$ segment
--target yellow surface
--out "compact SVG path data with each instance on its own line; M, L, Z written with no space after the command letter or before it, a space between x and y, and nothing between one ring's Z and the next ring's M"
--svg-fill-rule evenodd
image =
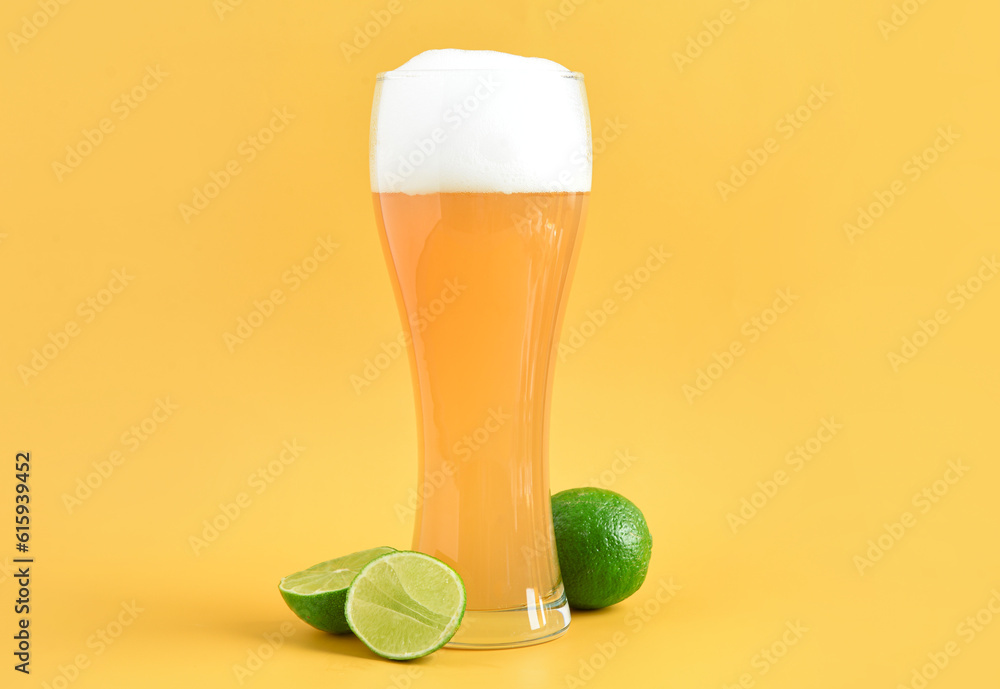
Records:
M13 671L14 587L8 573L0 586L3 687L544 687L910 687L958 688L997 687L1000 596L997 482L999 280L976 282L1000 250L997 210L1000 6L984 0L877 2L437 2L235 2L73 2L8 0L0 11L0 287L3 293L0 559L14 559L14 453L31 451L31 677ZM374 224L368 182L367 136L374 75L432 47L490 48L552 58L586 74L596 149L591 209L567 318L552 405L552 489L598 482L630 497L646 512L655 541L650 578L631 600L600 612L575 615L568 634L554 643L511 652L442 651L408 666L375 659L356 639L323 636L292 618L275 589L280 576L327 558L382 544L407 547L413 522L405 507L414 483L415 427L406 357L398 357L358 394L350 380L399 335L398 317ZM389 20L361 49L343 52L374 13ZM195 198L214 174L226 187L212 200ZM87 478L97 487L77 505L67 500ZM744 525L736 521L744 498L759 505ZM845 230L870 203L877 218ZM672 256L660 266L650 252L662 248ZM213 539L205 520L225 526Z

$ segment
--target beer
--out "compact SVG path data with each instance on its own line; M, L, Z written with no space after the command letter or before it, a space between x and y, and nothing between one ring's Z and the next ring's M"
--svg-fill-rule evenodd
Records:
M413 548L445 561L462 576L467 592L467 615L452 645L500 648L537 642L561 634L569 620L552 532L548 475L548 422L556 348L589 197L589 133L581 83L563 83L552 89L546 81L567 80L568 70L529 74L499 69L444 77L435 70L423 88L407 78L397 101L384 81L376 98L372 182L377 224L407 339L418 422L418 496ZM456 102L464 107L467 118L446 136L433 132L415 145L412 132L397 143L385 113L406 103L409 130L413 120L444 121ZM524 116L511 113L551 89L562 102L526 134ZM520 150L493 149L502 160L475 157L503 142L490 141L490 131L521 139ZM442 87L456 96L440 98Z

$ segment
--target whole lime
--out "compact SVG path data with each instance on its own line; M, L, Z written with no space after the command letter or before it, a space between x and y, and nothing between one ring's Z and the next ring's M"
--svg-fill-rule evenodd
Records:
M566 593L570 606L579 609L597 609L616 604L636 592L646 577L652 549L652 538L642 512L630 501L618 493L604 489L587 487L565 490L552 497L553 522L559 563Z

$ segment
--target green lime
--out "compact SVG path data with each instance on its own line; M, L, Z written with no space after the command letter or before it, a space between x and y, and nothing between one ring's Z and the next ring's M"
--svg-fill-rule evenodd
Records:
M569 605L579 609L597 609L616 604L636 592L645 580L651 555L652 539L643 514L632 502L615 492L598 488L576 488L560 492L552 497L553 524L560 568Z
M279 585L279 590L288 607L303 621L320 630L333 633L344 633L350 631L344 611L348 587L361 569L372 560L396 550L390 547L379 547L358 552L321 563L283 578Z
M399 551L384 555L370 562L362 569L349 588L346 603L346 617L352 631L373 651L381 656L396 660L406 660L424 656L440 648L456 633L465 611L466 595L462 580L454 570L439 560L422 553L410 551Z

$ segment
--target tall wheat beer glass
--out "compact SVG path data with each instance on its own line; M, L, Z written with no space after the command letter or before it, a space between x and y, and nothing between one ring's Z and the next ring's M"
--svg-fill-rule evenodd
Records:
M461 575L467 590L467 612L451 646L469 648L513 647L547 641L565 632L570 620L553 538L548 475L548 422L556 347L591 187L591 137L583 76L549 61L490 52L442 50L423 53L396 70L379 74L374 98L370 145L371 179L376 218L407 341L418 422L418 477L413 548L447 562Z

